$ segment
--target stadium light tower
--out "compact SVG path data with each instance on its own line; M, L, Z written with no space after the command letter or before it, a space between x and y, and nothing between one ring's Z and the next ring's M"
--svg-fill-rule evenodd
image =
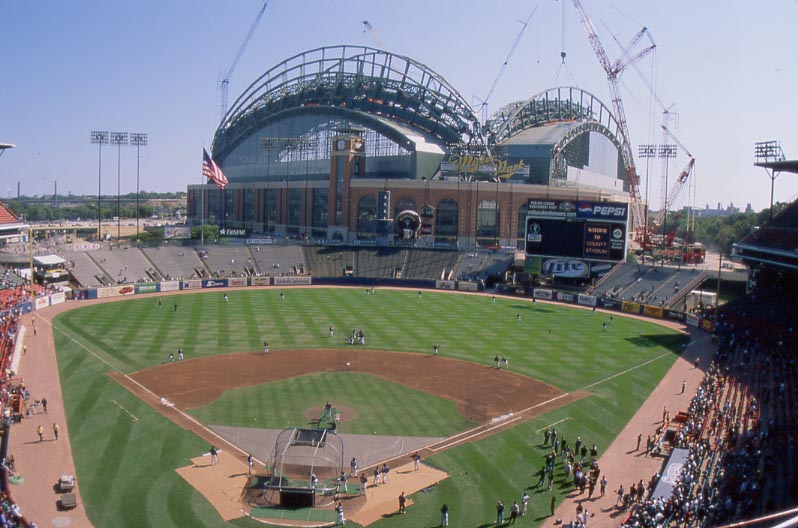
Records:
M128 144L128 132L110 132L110 143L118 147L118 163L117 208L117 247L119 245L121 230L121 204L120 200L121 194L121 146Z
M786 159L780 144L776 141L755 142L755 166L763 167L768 175L771 181L770 212L770 222L773 218L774 190L775 180L780 173L781 165Z
M662 207L664 208L664 219L662 223L664 228L667 217L668 199L668 159L675 158L677 154L677 146L674 144L642 144L638 146L638 157L643 159L650 158L660 158L665 160L663 171L663 180L661 192L663 195ZM649 205L648 194L648 177L646 183L646 212L644 222L643 248L645 252L645 246L648 235L648 209Z
M90 137L91 144L98 144L98 195L97 199L98 213L98 242L100 241L102 236L101 223L101 163L102 158L101 153L103 144L108 144L109 140L109 131L92 131Z
M130 133L130 146L136 146L137 150L137 162L136 185L136 238L137 244L139 237L139 214L140 176L140 148L143 146L147 146L148 142L148 137L147 133Z

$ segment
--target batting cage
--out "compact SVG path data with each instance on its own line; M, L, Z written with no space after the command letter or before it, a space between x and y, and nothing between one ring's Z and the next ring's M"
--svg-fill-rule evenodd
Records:
M269 475L252 477L245 491L245 500L255 506L277 506L288 509L311 507L323 507L333 503L343 483L338 479L344 469L344 446L342 438L334 433L334 429L323 428L296 428L286 429L277 435L269 463Z

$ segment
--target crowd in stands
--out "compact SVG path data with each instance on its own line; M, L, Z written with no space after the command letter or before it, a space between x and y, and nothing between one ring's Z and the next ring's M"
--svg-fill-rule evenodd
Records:
M674 428L663 414L662 434L670 427L675 432L673 445L690 451L671 496L654 499L650 496L661 475L652 477L645 500L628 502L629 513L624 525L629 527L682 526L712 526L748 519L782 510L795 503L797 486L796 441L798 437L798 391L791 382L798 374L795 359L798 343L793 325L796 320L796 309L764 291L760 290L724 306L717 314L713 338L716 348L712 361L699 388L690 403L686 420Z
M8 310L8 306L4 305L0 317L0 413L5 417L11 394L11 381L14 374L10 369L13 353L16 343L21 313L19 309ZM0 527L16 528L22 526L31 526L25 522L17 505L13 503L9 491L9 477L14 464L10 457L3 459L0 463ZM3 442L7 442L7 437L4 435ZM7 448L2 450L5 454Z

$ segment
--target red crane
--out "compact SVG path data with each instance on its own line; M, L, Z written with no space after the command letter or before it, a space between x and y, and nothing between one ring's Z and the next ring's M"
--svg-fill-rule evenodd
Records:
M629 135L627 122L619 88L619 77L626 68L652 51L656 46L644 26L632 39L620 57L611 62L603 45L599 38L590 18L579 0L572 0L591 44L600 64L606 73L611 95L612 104L619 127L622 147L622 155L625 168L632 211L634 233L638 239L643 236L644 224L644 212L639 185L640 179L635 166ZM649 45L632 54L632 50L639 44L643 37L648 35Z

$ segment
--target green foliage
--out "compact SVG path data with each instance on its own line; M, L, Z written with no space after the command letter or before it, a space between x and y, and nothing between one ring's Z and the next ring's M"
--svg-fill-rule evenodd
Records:
M169 351L185 348L187 359L224 353L259 350L266 337L273 349L339 347L344 343L323 338L332 323L343 337L353 328L364 330L369 348L429 354L432 343L439 343L441 355L486 364L496 354L508 356L513 371L543 380L566 391L586 390L591 396L476 443L465 443L428 459L451 474L430 494L417 493L407 515L382 519L375 526L407 528L437 524L438 509L445 500L452 509L452 526L478 526L492 519L494 502L500 497L510 504L527 487L533 499L534 525L548 507L549 493L535 489L532 474L539 466L543 452L538 431L553 423L572 440L578 435L605 450L675 360L683 338L676 333L644 321L615 317L606 333L600 329L606 315L562 306L508 299L425 292L380 290L367 296L359 289L287 289L281 302L278 288L228 291L230 302L224 303L222 292L178 295L158 307L157 294L109 304L88 306L60 314L53 326L70 436L85 504L94 526L224 527L216 512L173 471L208 447L194 435L173 424L104 375L112 368L127 373L162 363ZM301 412L327 398L328 391L337 391L335 399L359 412L363 423L352 422L351 428L391 429L370 415L381 414L419 426L403 425L417 434L445 434L468 427L460 417L451 415L452 404L396 386L367 402L375 378L355 373L325 373L316 375L312 381L324 385L325 396L301 394L308 379L287 380L234 392L196 412L203 420L229 413L233 423L246 424L253 416L275 426L302 419ZM266 409L279 391L285 412L266 413L244 409L244 401L263 401ZM430 417L444 417L442 430L425 423ZM560 501L567 488L556 487L556 495ZM245 519L230 524L246 527ZM473 393L481 397L478 384ZM169 307L180 304L177 313Z
M191 238L199 240L203 238L207 241L217 240L219 236L220 230L219 225L206 224L196 227L191 227Z
M24 217L26 221L37 222L71 221L97 218L97 196L66 196L58 195L57 200L57 208L52 197L33 197L23 196L18 199L10 200L4 203L15 215ZM123 218L136 218L136 193L131 193L120 196L119 214L117 215L117 196L102 196L101 205L103 219L110 219L116 216ZM148 218L156 213L156 207L148 201L167 200L186 200L185 192L179 193L154 193L140 192L138 202L138 218ZM171 210L165 212L171 215Z
M701 217L695 219L695 232L692 239L702 243L709 249L727 255L731 254L732 245L751 233L757 227L766 224L770 219L770 208L752 214L740 213L727 216ZM687 231L687 214L683 212L681 214L669 216L667 225L660 231L666 233L675 232L681 236ZM790 204L780 202L775 204L773 208L773 216L777 215Z

